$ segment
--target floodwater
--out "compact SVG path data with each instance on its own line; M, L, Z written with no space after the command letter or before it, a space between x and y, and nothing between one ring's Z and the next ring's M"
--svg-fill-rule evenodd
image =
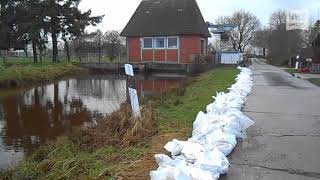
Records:
M0 97L0 170L18 163L23 157L34 149L48 140L68 132L74 127L80 126L97 118L117 110L127 97L126 90L126 81L125 76L105 74L92 74L87 76L67 79L55 83L38 86L25 90L18 91L15 95L7 97ZM151 75L140 75L135 78L136 88L140 96L151 96L162 91L172 88L180 86L186 76L177 74L153 74Z

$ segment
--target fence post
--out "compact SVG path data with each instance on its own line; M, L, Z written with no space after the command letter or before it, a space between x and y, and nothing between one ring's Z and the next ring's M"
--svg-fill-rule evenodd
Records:
M137 91L135 87L134 78L133 66L129 64L125 64L125 70L127 77L127 83L128 91L131 103L132 111L132 113L133 117L138 118L142 117L141 116L139 104L138 98Z

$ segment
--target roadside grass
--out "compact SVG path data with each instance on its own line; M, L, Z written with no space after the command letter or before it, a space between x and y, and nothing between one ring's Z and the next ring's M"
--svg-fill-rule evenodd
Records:
M182 128L191 128L194 120L196 116L199 111L204 111L206 107L209 103L213 102L213 96L218 92L226 91L229 86L235 82L235 77L238 72L237 68L231 67L221 67L223 68L218 68L203 74L188 81L185 87L174 91L165 93L159 97L158 105L156 109L158 113L157 120L159 123L160 131L166 133L170 133L178 131Z
M143 107L146 111L142 111L143 121L133 121L130 117L131 112L126 110L113 113L105 122L101 121L96 122L103 126L95 128L88 131L73 132L69 135L61 137L47 145L41 147L25 159L21 164L6 171L0 173L0 179L118 179L149 179L149 171L155 168L154 154L163 152L163 147L167 141L176 138L185 138L191 134L192 124L198 112L205 109L206 105L213 101L211 97L217 92L226 91L229 86L234 83L235 75L239 72L233 67L221 67L208 72L196 77L189 79L183 87L163 93L158 96L143 101ZM117 144L108 142L119 142L119 138L121 141L130 141ZM118 138L116 141L109 141L110 138ZM139 134L140 131L146 134ZM156 123L152 123L152 118ZM136 142L136 137L140 138Z
M313 78L308 80L310 81L310 82L320 87L320 79L318 78Z
M156 114L155 118L158 125L158 134L152 137L149 143L149 147L143 155L137 160L134 163L121 166L117 176L126 179L134 179L132 180L141 179L149 179L149 172L156 169L156 163L154 157L155 154L163 153L167 153L163 147L167 142L176 139L184 140L191 136L193 123L199 111L204 110L209 103L213 102L213 97L218 92L226 92L228 87L230 87L235 81L235 76L240 72L234 67L221 67L200 75L200 76L189 79L186 83L185 88L175 89L164 93L155 98L156 104L155 112Z
M30 59L26 59L12 58L14 59L9 59L4 66L3 61L0 65L0 82L11 81L23 81L40 82L45 81L54 80L63 76L85 71L85 70L70 63L64 62L54 64L48 59L43 61L43 63L35 63Z
M284 69L285 71L291 74L298 73L298 71L296 69L292 68L288 68Z

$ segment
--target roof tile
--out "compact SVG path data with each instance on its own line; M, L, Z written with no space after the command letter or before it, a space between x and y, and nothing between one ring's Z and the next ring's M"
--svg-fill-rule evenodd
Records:
M197 34L209 37L211 36L209 32L200 10L195 0L143 0L140 4L136 11L133 15L125 28L120 35L125 36L161 36L182 35L180 34L188 35Z

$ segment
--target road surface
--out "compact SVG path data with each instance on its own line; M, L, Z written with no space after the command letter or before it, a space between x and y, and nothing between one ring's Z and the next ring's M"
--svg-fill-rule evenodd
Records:
M257 123L247 130L248 138L239 142L236 148L229 158L231 165L228 175L221 177L222 180L309 180L320 179L320 88L312 84L307 81L296 78L276 67L268 65L262 61L255 60L251 68L254 74L254 91L248 98L244 110L245 114L252 118Z

